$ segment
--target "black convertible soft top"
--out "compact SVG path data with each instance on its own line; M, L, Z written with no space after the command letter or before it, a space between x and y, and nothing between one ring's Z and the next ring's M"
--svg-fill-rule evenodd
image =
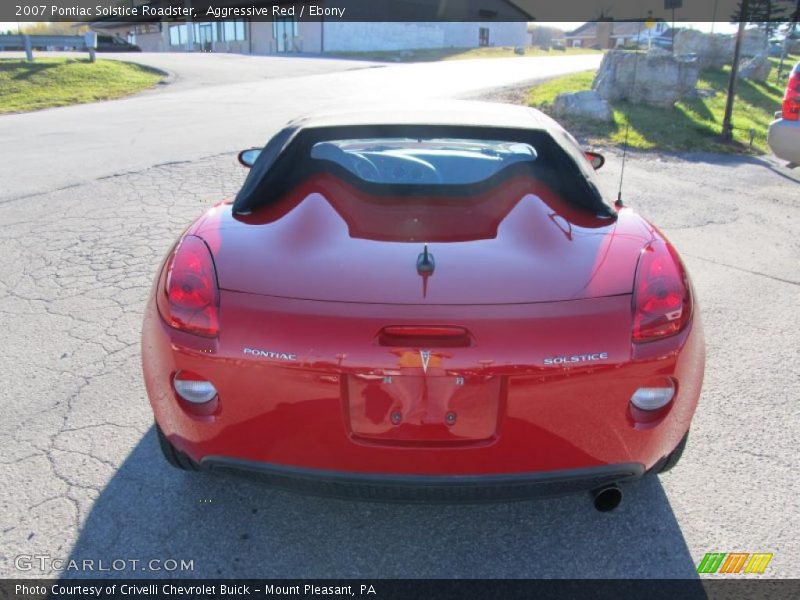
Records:
M232 210L236 214L248 214L280 197L309 176L318 172L332 172L346 179L350 178L347 172L330 161L311 158L311 148L317 143L330 140L401 137L481 139L528 143L537 149L536 171L550 174L550 180L567 200L598 215L613 217L616 213L604 200L597 187L594 173L574 138L552 119L532 108L505 104L465 101L447 101L418 106L398 106L315 114L292 121L271 139L262 150L235 199ZM359 181L359 185L378 195L382 193L403 194L472 194L483 185L403 185L371 184Z

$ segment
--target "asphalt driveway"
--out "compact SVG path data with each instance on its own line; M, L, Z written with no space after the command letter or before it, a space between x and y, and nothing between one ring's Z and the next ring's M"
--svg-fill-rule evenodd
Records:
M36 554L53 558L191 561L193 571L142 571L141 562L113 574L131 576L310 577L693 577L696 563L709 551L774 552L766 576L800 577L800 508L794 475L798 468L800 374L798 340L800 199L797 174L760 159L709 155L681 157L633 154L626 170L626 202L660 225L681 250L695 283L708 341L707 380L685 456L674 472L627 486L622 506L612 514L595 513L586 495L506 504L467 506L417 506L362 503L296 496L228 475L181 473L168 467L159 454L139 367L139 338L142 310L158 262L187 222L220 198L233 193L245 175L231 152L194 161L150 167L0 203L0 310L5 328L0 358L4 395L0 437L0 577L56 575L52 568L16 571L15 557ZM620 166L619 155L611 154L600 179L613 197Z
M125 100L0 117L0 182L0 308L4 337L0 349L0 379L4 385L0 447L0 577L59 576L50 563L23 572L14 567L18 556L128 561L119 576L379 577L693 577L698 560L708 551L774 552L766 577L800 577L800 507L793 474L798 468L800 373L798 343L800 292L800 174L765 159L708 155L665 156L633 153L626 169L626 203L657 223L681 250L693 278L709 344L706 383L685 456L674 472L626 487L624 504L610 515L594 512L587 496L479 506L416 506L361 503L296 496L231 476L181 473L168 467L159 454L138 361L142 308L159 261L186 224L211 204L235 192L246 173L235 161L235 150L264 142L286 119L308 110L361 102L472 95L481 90L596 66L600 56L498 59L379 67L350 61L218 56L140 55L176 73L175 83ZM615 197L621 157L612 152L600 178L610 198ZM191 561L192 571L140 570L150 559Z
M311 110L351 107L359 104L391 101L395 103L462 96L483 90L598 67L602 55L585 55L475 60L381 66L359 61L332 59L264 57L207 54L187 55L141 53L123 56L175 73L179 84L158 86L156 90L114 101L50 109L0 118L0 134L5 150L0 161L0 201L43 192L176 161L193 160L262 144L287 121Z

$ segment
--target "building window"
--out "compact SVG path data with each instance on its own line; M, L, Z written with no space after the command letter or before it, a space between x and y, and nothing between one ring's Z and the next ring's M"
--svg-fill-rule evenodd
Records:
M273 20L273 38L278 39L285 33L296 38L299 34L299 25L298 21L291 17L278 17Z
M208 52L212 51L214 43L218 41L217 30L217 23L209 22L199 22L193 24L193 36L194 42L201 51Z
M156 23L149 23L137 24L133 26L132 32L138 35L142 35L161 32L161 21Z
M222 22L193 22L193 40L202 46L210 48L212 43L220 41L230 42L237 41L245 41L247 37L246 21L226 21ZM179 46L188 44L187 24L170 25L169 32L170 46Z
M246 27L244 21L224 21L219 23L220 31L220 40L228 42L235 41L244 41L247 39L246 34Z
M181 24L177 25L171 25L169 29L170 39L170 45L174 46L185 45L187 42L187 28L186 24Z
M299 32L299 26L297 21L291 17L285 17L283 18L276 18L273 22L273 38L275 41L275 50L280 53L298 51L296 40Z
M489 28L485 27L481 27L479 30L479 46L489 46Z

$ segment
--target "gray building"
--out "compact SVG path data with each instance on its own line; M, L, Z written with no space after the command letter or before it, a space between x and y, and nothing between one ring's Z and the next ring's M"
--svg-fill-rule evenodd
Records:
M471 48L483 46L523 46L527 44L526 22L374 22L298 21L289 18L270 21L236 21L179 23L171 22L143 23L94 23L92 28L101 33L117 35L138 46L145 52L170 52L193 51L245 53L252 54L349 52L441 48Z
M370 16L371 0L344 0L336 4L348 7L348 22L329 17L314 21L298 19L292 16L276 17L270 21L205 21L199 19L191 24L171 21L128 23L101 21L92 24L92 28L100 33L117 35L137 45L144 51L158 52L173 51L200 51L263 54L290 53L322 54L328 52L359 52L441 48L472 48L482 46L523 46L527 44L527 15L511 0L460 0L448 3L420 0L394 0L392 6L395 16L409 17L407 22L386 22L358 21L358 15ZM201 0L184 0L196 8L198 16L205 14ZM160 0L127 0L132 6L153 5ZM414 18L450 18L446 21L413 22ZM217 0L216 5L239 5L241 0ZM443 7L447 8L447 14L437 13ZM326 0L317 0L317 4L324 5Z

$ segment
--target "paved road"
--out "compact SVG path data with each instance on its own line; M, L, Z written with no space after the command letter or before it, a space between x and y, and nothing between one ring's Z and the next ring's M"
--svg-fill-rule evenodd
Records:
M0 140L14 152L6 152L0 164L0 201L170 162L196 159L263 143L288 120L312 109L350 106L388 100L398 102L469 94L481 90L599 66L601 55L491 59L383 66L346 60L274 58L206 54L192 57L184 68L173 55L133 54L127 56L176 73L185 84L120 100L98 104L74 106L0 118ZM198 63L208 60L213 82L220 70L229 74L210 84Z
M411 506L362 503L295 496L230 476L182 473L169 468L159 456L139 366L139 337L142 307L158 261L185 224L218 198L234 193L244 174L231 152L195 160L148 167L111 177L95 178L0 204L0 302L4 339L0 349L0 377L3 383L3 418L0 425L0 577L41 575L41 570L15 571L14 556L36 554L62 559L192 560L196 576L505 577L690 577L705 551L774 551L767 576L800 577L800 506L794 476L798 469L800 373L798 350L800 175L759 159L699 155L680 158L634 153L626 169L627 203L660 225L683 253L697 288L708 340L707 381L684 461L671 473L626 487L624 504L613 514L596 513L585 496L482 506ZM619 174L619 156L611 154L600 178L611 195ZM125 570L124 575L186 575ZM51 186L46 172L38 186Z
M37 552L57 557L194 560L197 574L231 576L689 576L706 550L774 551L769 575L800 577L799 504L794 475L798 468L800 373L797 338L799 301L798 184L786 171L754 159L701 156L689 162L635 154L626 174L628 203L659 223L683 252L697 289L708 338L707 382L685 458L674 472L627 487L624 504L613 514L596 513L584 495L508 505L429 507L366 504L295 496L227 476L180 473L168 467L159 455L141 380L138 345L142 307L158 261L185 224L213 201L234 191L244 175L232 154L192 162L164 165L0 205L0 253L3 257L0 296L5 341L0 347L5 399L0 427L0 500L0 576L13 576L12 557ZM619 156L610 156L601 178L609 189L618 181Z

